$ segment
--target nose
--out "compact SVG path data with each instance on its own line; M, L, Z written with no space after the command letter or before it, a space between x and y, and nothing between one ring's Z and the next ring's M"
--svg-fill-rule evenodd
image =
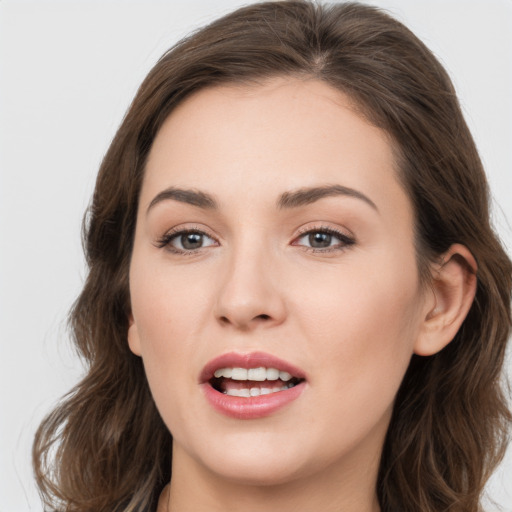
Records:
M233 255L226 263L225 270L219 281L219 291L214 312L217 319L223 326L227 326L243 331L250 331L259 327L269 327L279 325L285 320L286 314L285 303L279 278L280 274L268 254L261 254L265 251L251 250L245 250Z

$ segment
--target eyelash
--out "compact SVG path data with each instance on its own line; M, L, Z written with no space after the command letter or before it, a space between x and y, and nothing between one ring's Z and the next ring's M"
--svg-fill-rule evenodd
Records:
M348 247L354 245L356 242L354 238L333 228L325 226L301 229L298 235L293 241L291 245L302 247L303 250L314 253L327 253L344 250ZM212 239L217 242L214 238L204 231L200 229L189 228L183 229L179 229L169 231L157 240L155 245L159 248L165 248L173 253L183 255L192 255L205 248L204 246L196 249L185 250L174 247L170 244L177 238L188 234L195 234ZM338 239L340 243L336 245L323 248L315 248L297 244L296 241L314 233L320 233L330 235Z
M340 242L339 244L325 248L317 248L304 246L300 246L306 251L314 253L324 253L322 254L338 251L342 251L355 244L356 240L352 237L342 232L331 227L323 226L318 226L320 227L306 228L299 230L299 234L292 243L292 245L299 245L294 242L301 239L310 234L317 233L327 234L337 238Z
M192 228L187 228L183 229L177 228L179 229L172 230L166 233L161 237L157 241L155 245L159 248L164 248L173 253L183 255L193 255L205 247L201 247L196 249L185 250L174 247L171 245L172 241L182 236L189 234L195 234L203 236L211 239L216 241L213 237L207 234L204 230Z

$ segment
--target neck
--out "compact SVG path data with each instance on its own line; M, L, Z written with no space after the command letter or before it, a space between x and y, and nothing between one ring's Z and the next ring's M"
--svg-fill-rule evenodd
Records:
M376 484L379 460L370 460L361 465L361 460L346 463L329 466L320 472L295 478L285 483L258 485L225 479L212 473L199 463L186 455L176 446L173 455L173 476L170 485L163 494L158 512L194 512L206 510L210 512L223 512L227 510L234 512L266 512L270 510L278 510L282 512L309 512L314 509L326 512L379 512L380 508L376 496Z

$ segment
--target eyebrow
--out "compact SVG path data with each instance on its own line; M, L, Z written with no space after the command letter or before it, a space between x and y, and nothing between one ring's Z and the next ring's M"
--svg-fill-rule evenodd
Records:
M342 195L362 200L378 212L376 204L368 197L362 193L354 189L340 185L326 185L326 186L303 188L294 191L284 192L279 198L276 206L280 209L290 209L311 204L323 198ZM214 210L218 209L217 201L209 194L198 190L169 187L156 195L148 206L147 213L157 204L166 200L172 200L192 205L203 209Z
M302 188L295 191L287 192L283 193L280 197L277 204L279 209L295 208L313 203L325 197L338 196L340 195L355 198L363 201L369 205L378 212L378 209L375 203L368 197L362 193L354 189L340 185L329 185L325 186L306 188Z
M155 196L147 208L147 213L157 204L166 200L173 200L199 207L200 208L212 210L218 208L217 202L215 200L211 195L201 191L189 189L182 189L173 187L169 187Z

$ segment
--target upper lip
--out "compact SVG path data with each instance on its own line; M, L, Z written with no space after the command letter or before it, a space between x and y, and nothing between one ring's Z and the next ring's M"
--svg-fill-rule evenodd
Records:
M234 367L247 369L260 367L273 368L290 373L294 377L301 379L306 379L305 372L299 368L273 355L262 352L253 352L244 354L235 352L226 353L214 358L206 364L200 374L199 380L202 383L206 382L213 378L215 370L222 368L229 368Z

